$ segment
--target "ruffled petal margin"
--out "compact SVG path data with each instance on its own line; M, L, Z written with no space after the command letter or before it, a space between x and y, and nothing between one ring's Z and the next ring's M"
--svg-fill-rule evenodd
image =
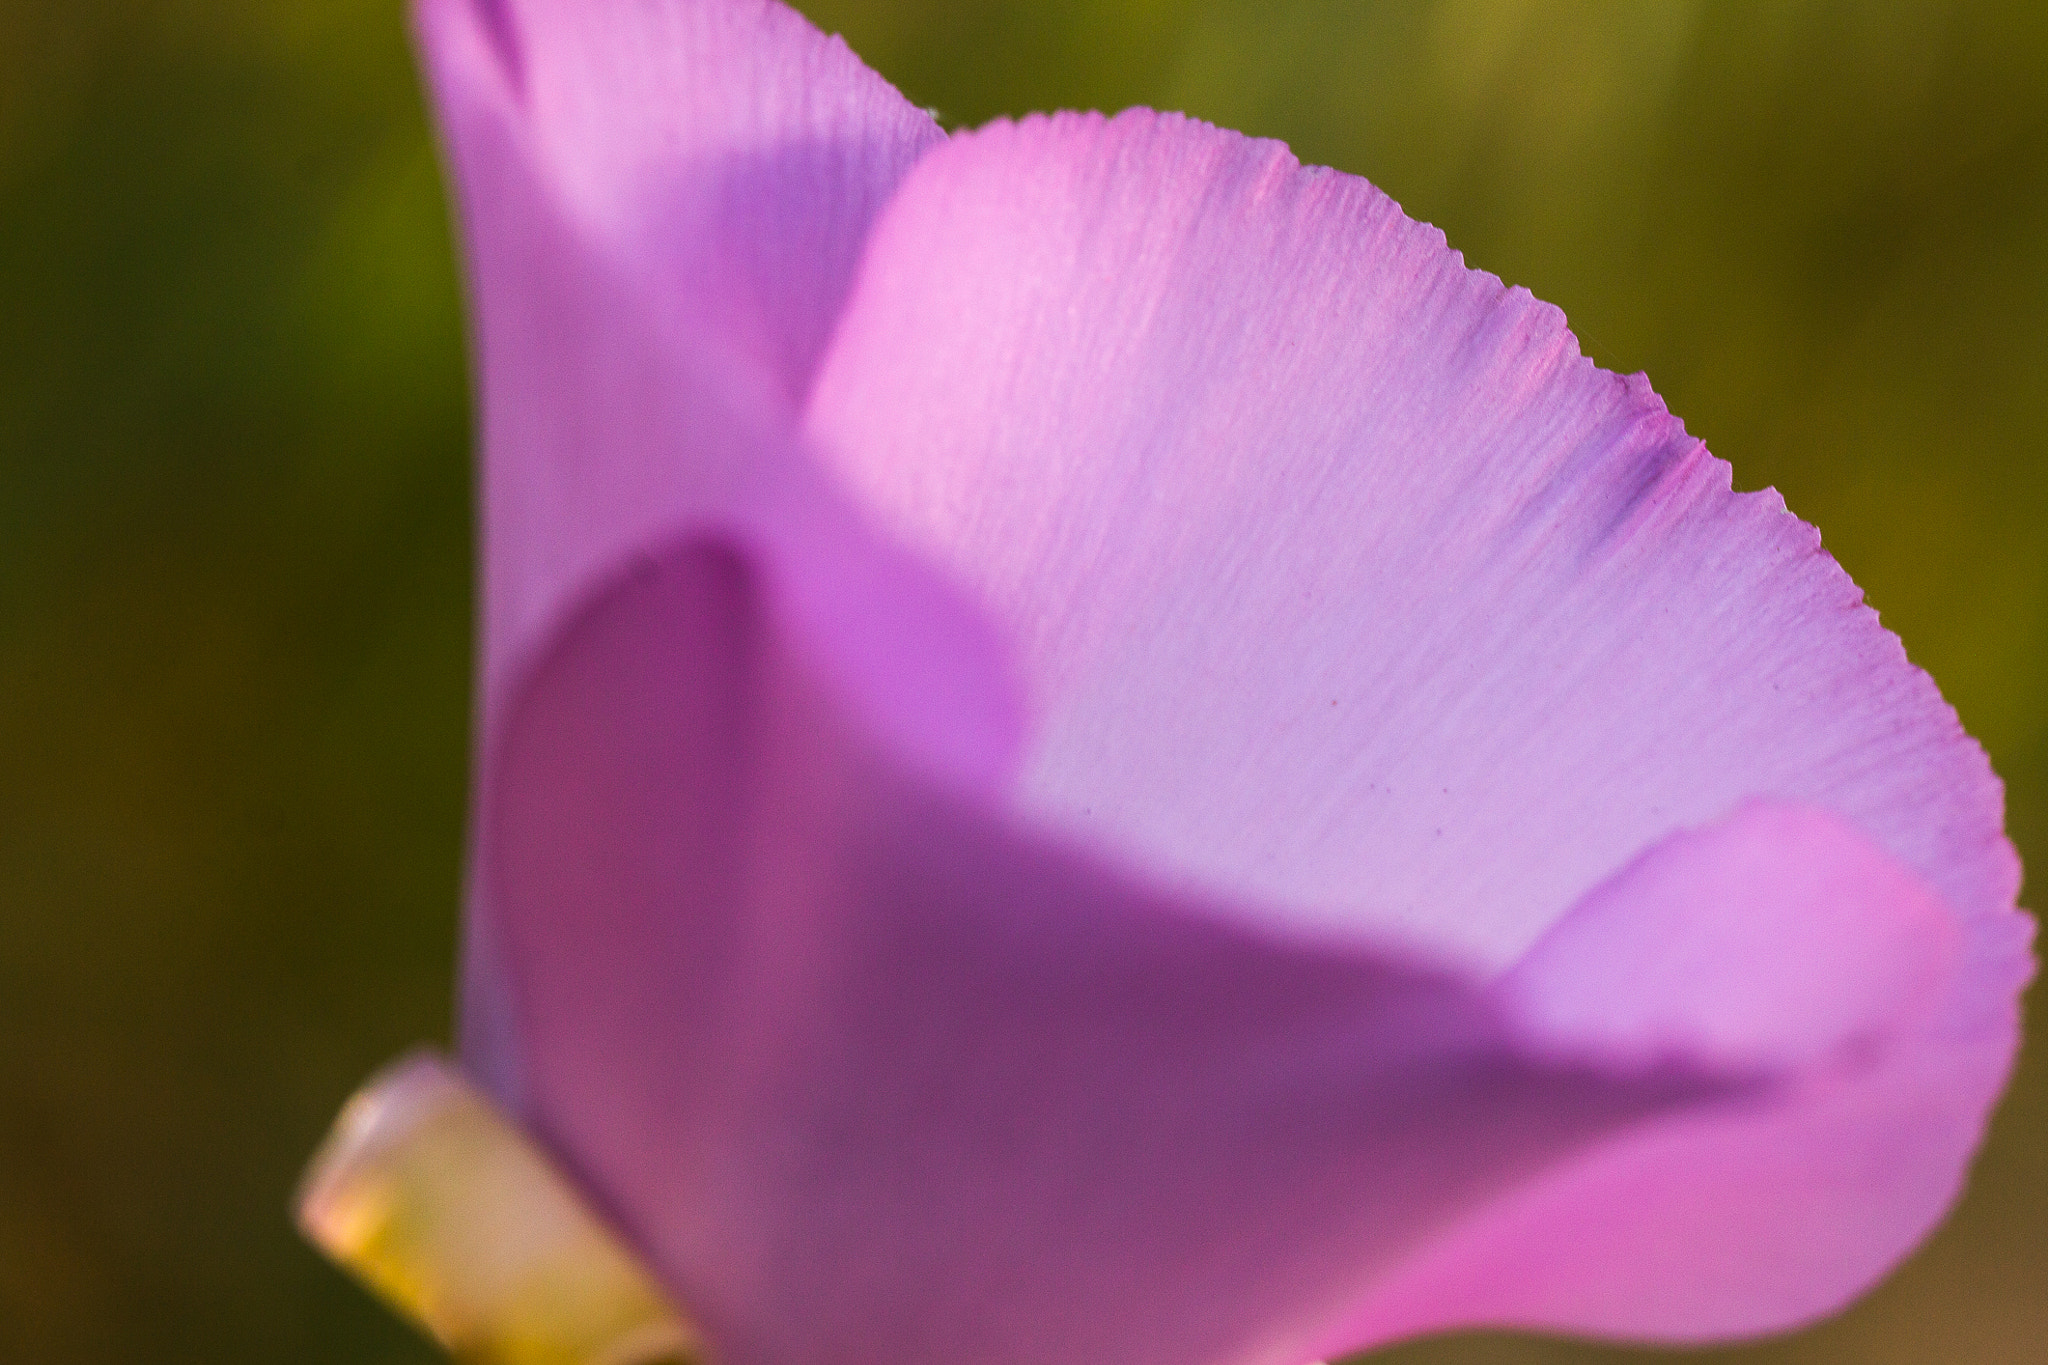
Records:
M1738 950L1732 939L1656 980L1711 989L1745 1028L1773 972L1795 970L1823 1013L1898 896L1953 908L1956 974L1877 992L1925 1010L1904 1042L1849 1079L1804 1088L1764 1109L1655 1123L1464 1221L1317 1345L1331 1352L1439 1327L1488 1322L1684 1341L1776 1330L1832 1310L1896 1262L1951 1203L2017 1047L2017 995L2032 969L1999 787L1981 751L1805 525L1772 493L1744 495L1639 377L1614 377L1586 361L1557 311L1479 272L1361 179L1299 166L1284 149L1169 115L1035 117L958 138L920 163L879 222L806 419L818 449L894 532L967 585L1018 648L1036 729L1021 789L1025 809L1167 884L1198 887L1269 923L1428 944L1524 980L1593 897L1623 907L1598 918L1610 950L1567 1013L1639 1049L1660 1037L1656 1001L1639 996L1655 907L1598 884L1643 851L1761 800L1832 812L1808 839L1780 837L1754 896L1807 887L1828 918ZM1741 844L1684 836L1699 930L1741 928L1749 901L1715 879L1748 876ZM1819 888L1836 854L1825 820L1872 841L1874 882Z
M1476 270L1363 179L1299 165L1285 149L1174 116L1041 117L961 135L920 162L878 223L807 417L820 451L890 530L968 586L1017 647L1037 727L1022 802L1159 875L1260 898L1306 923L1403 931L1507 964L1598 881L1656 840L1763 796L1824 806L1866 830L1965 914L2010 914L2018 878L1996 777L1936 690L1776 493L1732 494L1729 468L1686 434L1641 376L1620 378L1586 360L1557 310Z
M465 1055L645 1251L724 1361L753 1365L980 1360L1105 1365L1276 1362L1462 1322L1503 1322L1682 1338L1775 1327L1832 1306L1909 1246L1949 1198L2010 1058L2025 952L1989 769L1804 526L1728 482L1646 390L1584 363L1555 313L1471 271L1361 181L1301 170L1277 148L1152 115L1002 127L952 145L837 44L760 0L420 0L419 19L458 176L478 324L485 455L485 654L465 1005ZM942 573L868 532L872 518Z

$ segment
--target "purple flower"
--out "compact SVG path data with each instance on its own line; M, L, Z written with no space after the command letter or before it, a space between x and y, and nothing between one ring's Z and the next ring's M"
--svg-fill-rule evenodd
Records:
M1439 1327L1492 1323L1679 1342L1774 1330L1832 1311L1896 1263L1949 1206L2011 1062L2030 955L1996 777L1934 688L1775 493L1743 494L1646 385L1587 362L1557 311L1477 271L1363 180L1298 165L1283 147L1147 111L1009 122L949 138L849 53L770 0L419 0L419 20L458 181L477 321L483 433L484 643L464 1025L466 1060L638 1248L727 1365L1286 1365Z

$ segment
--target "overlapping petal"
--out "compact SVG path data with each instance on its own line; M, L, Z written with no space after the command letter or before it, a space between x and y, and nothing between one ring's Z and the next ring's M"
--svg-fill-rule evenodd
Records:
M1456 1322L1509 1321L1671 1337L1758 1329L1819 1311L1884 1268L1946 1203L2010 1056L2023 952L1995 779L1805 526L1768 498L1742 498L1646 389L1585 363L1556 313L1476 273L1361 181L1299 169L1280 149L1155 115L1008 125L950 143L843 49L764 0L420 0L421 23L460 180L481 344L486 649L465 1011L466 1055L647 1252L724 1360L775 1365L975 1359L1115 1365L1275 1362Z
M663 525L750 497L758 463L783 445L760 434L785 430L837 316L872 217L919 154L944 135L847 50L771 0L590 0L420 0L416 15L443 129L454 164L476 325L482 435L486 708L565 603Z
M1855 1084L1918 1020L1896 988L1948 982L1954 919L1905 869L1822 814L1761 807L1641 868L1575 913L1521 974L1497 986L1383 951L1274 935L1223 909L1150 890L1082 853L1019 830L967 793L922 781L851 722L788 616L782 579L801 547L764 558L742 539L690 537L661 550L577 618L506 719L483 837L487 897L522 982L520 1021L532 1119L658 1266L723 1360L747 1363L1069 1361L1084 1365L1181 1365L1309 1359L1368 1288L1394 1283L1411 1258L1472 1215L1659 1119L1772 1112L1799 1086ZM1577 1009L1607 988L1616 931L1672 944L1664 966L1747 988L1662 997L1655 1028L1589 1029ZM1780 882L1817 834L1826 841L1824 876ZM1748 972L1756 952L1792 954L1776 971ZM1848 932L1842 896L1853 898L1864 933Z
M1907 1047L1837 1093L1821 1086L1766 1113L1669 1127L1565 1174L1494 1224L1479 1219L1401 1299L1375 1300L1326 1349L1457 1322L1496 1321L1687 1339L1785 1326L1839 1305L1913 1245L1950 1202L2016 1046L2015 995L2029 968L1998 782L1943 700L1775 493L1744 495L1644 384L1592 367L1554 310L1476 271L1362 180L1299 167L1282 147L1147 112L1005 124L955 141L920 165L880 223L808 417L819 446L897 531L970 585L1020 646L1039 730L1022 785L1025 806L1165 878L1251 898L1291 922L1451 946L1506 968L1615 868L1667 835L1763 797L1822 805L1868 833L1955 908L1966 965ZM1584 1010L1622 1026L1627 928L1635 904L1607 919L1616 944ZM1871 929L1892 892L1840 886L1825 912ZM1826 951L1788 941L1719 959L1756 976L1779 954ZM1792 840L1779 875L1794 881L1826 860ZM1739 916L1725 896L1701 912Z
M585 235L631 261L635 284L657 311L683 315L759 361L788 395L800 395L828 337L870 220L912 162L944 137L927 113L913 107L847 49L774 0L587 0L421 0L421 26L434 61L444 118L466 136L477 121L495 121ZM470 203L493 188L478 184Z
M879 729L942 770L986 773L1007 765L1018 726L998 647L937 582L868 538L793 450L796 404L847 286L869 220L918 151L942 135L853 56L781 6L754 0L708 5L642 0L419 0L416 19L456 180L475 322L481 437L483 606L478 792L495 788L493 749L507 700L565 622L604 583L681 527L749 525L768 537L839 547L833 570L799 585L818 646L837 660ZM482 876L472 879L464 971L464 1050L505 1098L522 1094L515 965L504 958ZM892 602L878 619L830 609L835 596L873 586ZM927 658L946 688L907 686L894 658Z
M1764 1105L1671 1114L1572 1160L1469 1218L1369 1293L1327 1344L1337 1349L1455 1325L1549 1328L1649 1340L1700 1341L1788 1328L1838 1308L1888 1270L1950 1207L2009 1066L2016 1039L2014 1000L2025 974L2027 933L2017 916L1961 920L1912 874L1839 820L1808 808L1752 805L1712 831L1674 835L1580 903L1503 977L1503 990L1529 1008L1528 1022L1621 1054L1676 1044L1713 1055L1789 1065L1817 1044L1842 1049L1834 1067L1815 1067Z

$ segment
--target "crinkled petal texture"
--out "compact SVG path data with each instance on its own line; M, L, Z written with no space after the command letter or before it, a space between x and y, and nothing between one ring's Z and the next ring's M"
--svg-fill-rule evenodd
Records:
M2027 958L1996 782L1949 712L1803 527L1769 499L1742 496L1646 389L1587 365L1555 313L1475 272L1362 181L1301 169L1277 147L1152 114L1007 125L949 142L841 47L764 0L420 0L421 27L458 175L478 321L485 457L485 658L464 1019L466 1055L647 1254L722 1360L752 1364L1278 1365L1451 1324L1510 1322L1671 1339L1760 1331L1827 1311L1894 1262L1947 1206L2010 1058Z

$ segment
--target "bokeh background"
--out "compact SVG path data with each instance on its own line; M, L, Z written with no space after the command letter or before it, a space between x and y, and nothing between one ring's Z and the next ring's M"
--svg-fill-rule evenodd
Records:
M297 1169L346 1091L389 1055L447 1031L467 735L471 539L463 321L439 174L397 0L0 0L0 1360L419 1364L434 1354L295 1241L284 1212ZM1369 176L1483 266L1564 306L1589 352L1613 369L1643 370L1750 488L1774 483L1825 538L1983 740L2009 783L2012 834L2037 867L2048 862L2048 5L2011 3L1423 0L814 0L804 7L951 124L1037 108L1155 104L1290 141L1302 157ZM2032 1048L1958 1215L1898 1276L1843 1318L1795 1338L1707 1356L1733 1362L2048 1362L2048 1067ZM1565 1343L1473 1336L1391 1352L1398 1363L1632 1361L1634 1354Z

